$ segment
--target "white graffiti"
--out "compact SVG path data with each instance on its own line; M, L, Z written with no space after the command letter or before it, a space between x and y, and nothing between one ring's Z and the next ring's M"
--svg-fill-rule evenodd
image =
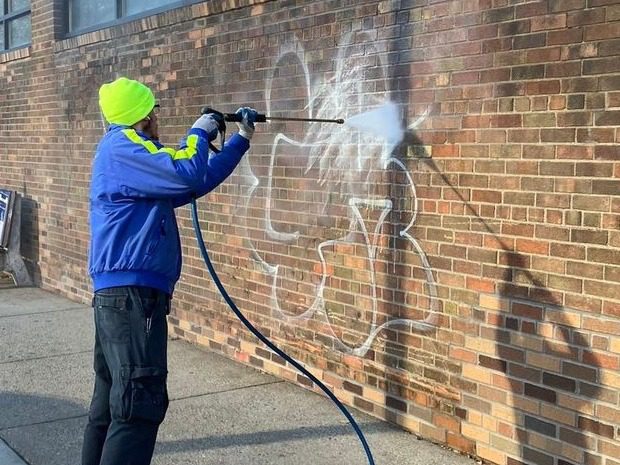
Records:
M346 126L315 122L300 126L291 133L277 132L272 143L269 159L257 165L253 160L245 160L236 172L237 180L245 189L242 217L252 218L251 210L264 212L264 217L252 224L252 229L263 228L264 240L257 239L246 223L247 236L252 255L271 290L270 300L275 316L288 323L305 323L318 333L329 336L336 350L363 357L383 329L392 328L402 331L428 332L434 329L439 319L439 307L435 282L428 258L412 232L418 213L417 193L412 177L403 162L391 155L403 136L399 107L387 99L389 89L385 63L370 39L362 44L358 35L354 45L349 34L340 43L332 76L323 82L313 83L305 51L297 41L281 50L265 88L266 114L273 115L285 110L307 118L346 118ZM398 256L420 265L410 267L422 272L423 288L402 286L404 294L418 293L417 297L406 297L403 304L417 307L409 314L393 316L378 308L381 301L385 307L386 298L379 296L380 280L392 279L384 268L378 269L378 255L392 252L394 272ZM342 314L329 309L337 299L337 290L330 288L334 268L347 269L347 260L353 260L351 249L364 256L363 275L366 309L356 309L356 296L349 305L357 314L347 317L362 327L349 333ZM308 250L312 246L317 258L309 283L306 274L299 273L289 264L278 263L291 251ZM391 170L402 180L399 192L386 195L376 177L386 176ZM286 104L289 108L273 105L284 100L287 86L292 94ZM407 128L412 130L425 120L423 115ZM329 238L329 231L343 231L347 234ZM301 254L296 254L296 260L308 267ZM401 284L408 278L392 273ZM391 214L399 217L399 222L387 221ZM291 200L287 194L293 188L296 198ZM349 227L336 227L340 219ZM322 229L316 226L322 221L329 224ZM294 78L287 75L286 70L296 73ZM291 79L296 79L297 86L292 86Z

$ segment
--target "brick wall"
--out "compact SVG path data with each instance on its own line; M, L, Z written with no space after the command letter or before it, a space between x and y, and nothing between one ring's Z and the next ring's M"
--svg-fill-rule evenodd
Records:
M346 118L377 108L379 114L349 120L354 126L273 122L259 127L249 155L228 182L199 203L205 238L224 284L252 322L328 384L347 403L430 439L501 465L620 465L620 131L620 3L616 0L546 0L254 1L206 2L69 39L62 38L62 2L32 0L33 46L0 56L0 183L24 193L26 199L25 252L42 286L87 303L91 286L85 272L88 242L87 197L92 151L103 130L95 99L98 85L123 74L150 83L160 101L164 143L175 142L205 103L229 112L246 103L275 116ZM193 239L188 209L177 211L183 236L184 272L176 291L171 329L180 336L312 389L312 383L255 341L227 309L206 272Z

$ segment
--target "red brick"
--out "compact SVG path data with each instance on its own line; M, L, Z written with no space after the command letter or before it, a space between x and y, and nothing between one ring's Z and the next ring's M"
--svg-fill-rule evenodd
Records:
M567 101L567 108L570 109L584 109L585 107L585 95L583 94L572 94L574 95L569 95Z
M552 127L556 126L556 113L531 113L523 116L523 125L527 127Z
M460 433L460 421L452 417L444 415L435 415L433 418L433 423L437 426L445 429L454 433Z
M574 142L576 137L576 131L573 127L573 129L541 129L541 142L552 142L561 143L570 142Z
M620 147L616 145L612 146L603 145L599 145L594 148L594 160L605 160L616 161L620 160Z
M526 85L526 95L547 94L555 94L560 92L560 81L556 80L541 80L543 81L528 82Z
M612 439L614 439L615 432L614 430L614 426L581 416L579 416L578 421L578 427L582 430L586 431L602 436Z
M583 44L571 45L565 46L561 48L561 54L560 59L564 61L569 60L575 60L585 58L590 58L594 57L599 56L598 45L597 43L585 43Z
M466 71L464 72L458 72L452 73L452 77L451 81L453 85L475 84L480 82L480 71Z
M549 62L556 62L560 60L562 48L560 47L547 47L549 48L544 48L527 50L526 55L526 60L528 63Z
M485 25L475 26L467 30L468 38L469 41L472 41L489 38L496 37L498 33L498 24L491 24Z
M567 20L567 27L582 26L588 24L600 23L605 21L605 8L594 8L592 9L581 9L577 11L572 11L568 13Z
M442 157L454 157L459 155L459 146L455 144L450 145L441 145L433 146L432 152L433 156Z
M531 22L531 28L532 32L544 30L561 29L565 28L567 23L567 18L566 14L557 14L555 15L539 16L532 19Z
M581 10L586 8L586 0L549 0L549 11L553 12L557 12L575 10Z
M582 260L586 257L586 252L585 247L555 243L551 243L550 248L549 254L552 256Z
M541 241L529 240L521 239L517 239L516 243L516 247L517 251L525 253L540 254L545 255L549 254L549 243Z
M447 444L452 447L463 452L470 454L475 454L476 446L475 441L466 438L458 434L448 431L447 434Z
M581 63L577 61L573 61L571 62L548 64L545 71L545 77L549 78L562 77L579 76L581 73Z
M620 71L620 65L615 57L609 57L611 58L591 59L584 60L583 67L583 74L587 75L598 74L603 74L615 72Z
M591 92L599 87L599 82L598 78L592 77L579 77L581 78L568 79L562 81L562 92L564 93L587 92ZM617 83L620 87L620 78Z
M620 110L615 111L607 111L597 114L595 121L596 126L616 126L620 125Z
M494 115L490 117L491 121L491 127L495 127L499 128L506 127L520 127L522 124L522 119L521 115L509 114L504 114L502 115Z
M526 49L540 47L544 47L546 43L547 39L546 33L535 33L533 34L528 34L516 36L512 39L512 46L514 50L522 49Z
M620 358L616 356L607 355L602 353L584 350L582 359L584 363L589 365L611 370L616 370L620 369Z
M549 11L548 7L549 7L547 0L542 1L534 2L530 2L522 4L516 6L515 15L518 18L522 18L536 16L546 15Z
M606 20L609 21L616 21L620 19L620 6L617 4L615 4L611 7L606 9Z
M528 19L524 20L520 20L500 24L495 35L504 36L510 36L510 37L531 32L531 21Z
M591 41L605 39L615 39L620 37L620 23L615 22L615 23L598 24L585 27L584 41Z
M483 12L483 23L488 23L501 22L513 19L515 15L515 7L507 7L495 9L490 9Z
M557 123L559 127L572 126L588 126L592 125L592 113L588 111L583 111L579 112L561 112L557 114Z
M587 128L583 129L577 129L577 143L610 143L614 141L614 128L607 129L599 128Z
M549 109L552 110L562 110L566 108L566 97L561 95L554 95L550 97L549 105Z
M608 316L616 317L620 317L620 303L610 302L606 302L603 306L602 314Z
M580 28L572 28L559 31L552 31L548 33L547 40L547 45L552 45L567 44L578 43L582 42L583 38L583 30Z
M557 159L567 159L590 160L593 158L593 149L591 146L583 145L557 145Z
M601 76L598 81L599 82L598 86L590 87L590 89L595 89L608 91L609 90L620 90L620 76L616 75L611 75L609 76ZM593 78L587 78L591 80L595 78Z
M490 70L484 70L480 71L480 82L482 83L495 82L506 81L510 80L510 76L511 72L510 68L497 68Z
M522 143L540 142L540 131L537 129L516 129L508 131L508 141L511 142L524 142Z
M609 92L608 97L609 107L620 107L620 92Z

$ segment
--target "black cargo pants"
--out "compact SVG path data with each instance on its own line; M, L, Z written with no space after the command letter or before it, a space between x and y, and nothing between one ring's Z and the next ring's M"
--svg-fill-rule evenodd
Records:
M167 372L167 327L166 316L169 311L170 298L166 293L152 288L126 286L104 289L95 293L93 301L95 328L94 368L95 372L95 386L84 436L81 465L150 465L159 425L163 421L168 405L166 382Z

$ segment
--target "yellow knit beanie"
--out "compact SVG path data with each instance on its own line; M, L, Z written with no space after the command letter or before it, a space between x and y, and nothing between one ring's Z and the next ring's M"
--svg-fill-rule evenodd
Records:
M116 124L130 126L145 118L152 110L155 104L155 99L151 90L145 85L137 81L121 77L110 83L104 84L99 88L99 104L102 112L106 120L111 124Z

